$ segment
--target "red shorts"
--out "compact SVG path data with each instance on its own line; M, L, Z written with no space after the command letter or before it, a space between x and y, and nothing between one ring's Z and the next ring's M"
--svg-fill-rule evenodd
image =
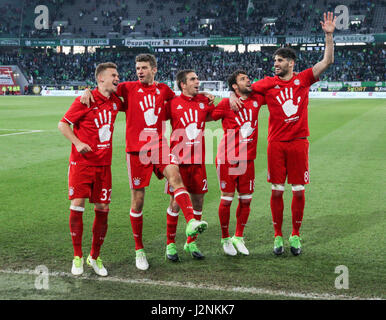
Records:
M274 141L268 143L267 153L268 165L268 174L267 181L274 184L284 184L288 175L288 184L299 184L303 185L309 183L309 141L306 139L297 139L287 142Z
M223 164L219 164L216 157L216 168L221 191L229 193L234 193L237 188L238 193L243 193L250 194L254 192L255 184L255 173L254 160L241 161L235 164L231 164L227 163Z
M112 185L111 170L111 166L89 166L70 163L69 168L68 175L69 197L70 201L77 198L81 198L83 199L88 198L90 203L110 203Z
M208 192L208 185L207 180L206 169L205 164L185 164L187 165L181 164L183 165L179 165L179 169L182 180L185 187L188 192L194 194L203 194ZM165 184L165 193L173 195L173 189L167 181Z
M166 166L170 164L174 164L178 165L178 162L174 155L168 154L168 157L163 156L162 159L158 159L161 161L155 161L153 162L149 151L149 156L144 155L137 152L130 152L126 154L129 180L131 189L140 189L146 187L150 184L151 177L153 171L159 180L164 178L163 172Z

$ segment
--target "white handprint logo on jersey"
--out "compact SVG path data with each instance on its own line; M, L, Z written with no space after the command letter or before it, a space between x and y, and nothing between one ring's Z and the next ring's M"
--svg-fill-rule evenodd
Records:
M152 95L148 94L147 97L145 94L144 99L144 101L139 102L142 110L144 113L144 118L147 125L151 126L157 123L158 116L161 110L160 106L158 109L157 116L155 113L155 106L156 108L155 101L156 97Z
M250 108L248 114L247 109L244 108L243 110L238 112L238 117L234 117L236 121L240 127L241 137L245 138L249 137L253 132L256 129L252 127L252 111ZM255 127L257 123L257 119L254 124Z
M111 127L111 111L107 112L109 113L107 114L106 110L103 110L103 116L101 112L99 112L99 122L97 117L94 120L96 126L99 130L98 131L100 142L105 142L110 140L111 136L110 125Z
M194 117L192 109L189 109L189 114L186 112L184 112L184 116L186 121L186 124L183 117L179 118L183 124L184 125L186 134L189 140L193 140L196 139L199 134L201 130L197 128L198 122L198 112L196 109L194 112Z
M288 93L288 88L285 88L285 93L282 92L284 91L280 91L280 93L276 98L278 101L282 106L283 110L287 117L289 117L297 113L299 104L301 99L299 95L297 101L297 105L294 105L293 98L293 90L294 89L290 88Z

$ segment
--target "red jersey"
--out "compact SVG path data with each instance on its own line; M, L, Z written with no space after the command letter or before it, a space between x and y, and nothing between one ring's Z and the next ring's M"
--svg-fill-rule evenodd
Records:
M204 134L206 118L211 112L215 106L208 105L208 98L199 94L193 97L188 97L182 94L181 95L172 99L167 106L167 119L171 120L172 131L170 139L170 146L171 152L177 156L180 164L205 164L205 141Z
M136 152L158 148L159 141L162 137L162 123L165 119L165 103L174 97L174 92L165 84L161 83L150 85L143 84L139 81L125 82L119 84L117 95L124 98L124 106L126 114L126 152Z
M92 92L95 102L91 104L90 108L80 102L80 97L76 98L64 116L61 121L73 125L73 131L79 140L87 144L91 147L92 151L82 154L77 151L73 143L70 158L70 162L91 166L102 166L111 165L112 153L112 137L114 128L114 124L118 111L122 110L122 102L114 93L108 99L100 93L98 89L94 89Z
M320 80L313 77L312 67L299 73L294 73L293 77L287 81L282 80L277 76L265 78L252 84L253 90L264 95L267 103L270 115L269 116L268 141L289 141L298 138L309 136L308 117L309 86Z
M258 114L261 106L265 104L265 100L263 96L259 94L251 94L247 99L243 100L244 103L242 108L238 112L234 112L230 107L229 98L224 98L221 101L213 111L211 115L214 120L222 119L222 126L224 131L224 135L218 147L217 160L219 164L221 163L245 160L253 160L256 158L256 154L258 134Z

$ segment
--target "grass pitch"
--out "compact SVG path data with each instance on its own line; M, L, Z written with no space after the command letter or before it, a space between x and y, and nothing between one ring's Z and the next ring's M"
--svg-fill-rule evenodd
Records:
M143 238L150 266L147 272L136 270L134 258L134 245L129 218L130 194L124 150L124 113L117 117L113 143L113 189L108 232L101 254L110 277L102 282L85 264L85 276L77 278L70 275L72 251L68 222L67 173L70 144L57 129L57 124L74 99L65 97L0 97L0 233L0 299L158 299L162 300L187 299L240 299L365 298L385 298L385 259L386 203L385 199L386 179L385 161L386 157L386 104L384 100L311 100L309 108L311 184L306 187L306 206L301 232L303 254L295 258L290 254L287 240L291 231L291 188L287 184L284 198L285 208L283 228L286 253L280 257L273 256L273 231L270 209L270 186L266 181L266 145L268 110L263 106L259 118L258 155L256 161L256 186L249 220L244 235L251 256L224 256L220 242L221 233L217 211L220 193L214 164L207 164L209 192L205 197L203 218L210 224L208 230L198 238L198 246L207 257L202 261L195 261L183 252L185 221L181 213L177 236L177 247L182 261L178 264L165 261L167 195L163 193L164 183L153 176L151 184L146 191ZM87 203L84 218L83 250L86 256L91 245L91 229L94 216L93 207ZM43 264L49 273L49 290L38 290L38 277L33 270ZM334 285L339 274L334 271L340 264L348 268L348 289L337 289ZM236 201L231 210L230 232L234 232ZM214 130L221 127L221 122L210 122L206 127Z

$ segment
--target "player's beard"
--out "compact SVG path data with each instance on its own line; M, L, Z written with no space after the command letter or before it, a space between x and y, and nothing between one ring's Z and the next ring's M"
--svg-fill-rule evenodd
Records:
M239 89L240 93L245 94L243 95L248 95L252 92L252 88L250 87L246 87L242 89Z
M289 72L289 68L287 67L282 68L284 67L280 68L280 72L277 73L275 72L276 75L280 77L285 77Z

